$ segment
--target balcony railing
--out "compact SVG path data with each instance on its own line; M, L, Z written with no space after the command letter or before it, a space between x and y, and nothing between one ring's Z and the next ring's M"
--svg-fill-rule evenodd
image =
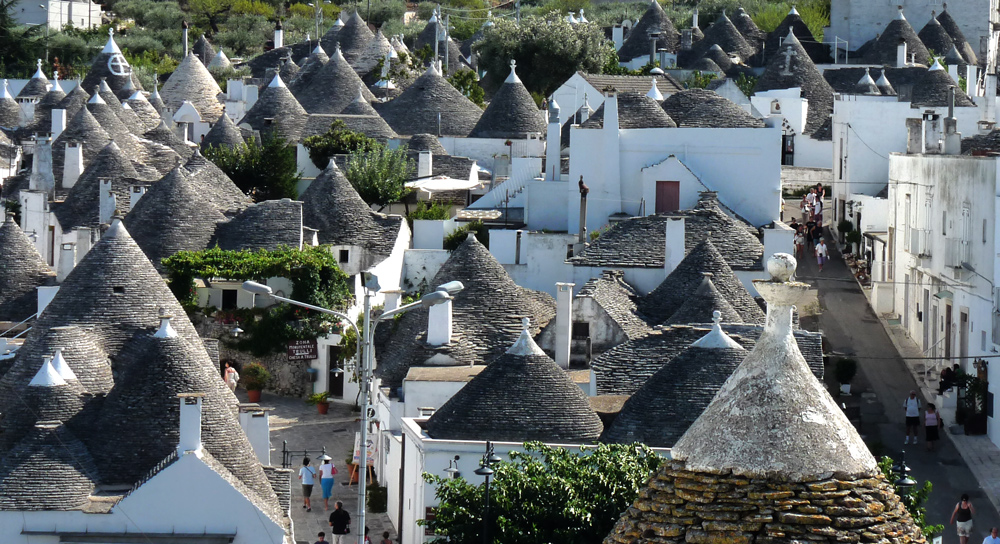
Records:
M910 243L909 252L914 255L923 257L927 257L931 256L931 234L929 229L920 229L914 228L910 230L910 235L909 239Z
M946 260L945 265L954 268L962 268L962 262L971 262L971 245L969 241L958 238L946 238Z

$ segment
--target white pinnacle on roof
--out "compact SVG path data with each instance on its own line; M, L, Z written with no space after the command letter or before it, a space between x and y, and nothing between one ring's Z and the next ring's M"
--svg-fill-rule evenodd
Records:
M898 20L906 20L906 19L903 13L903 8L900 4L900 6L898 6L898 13L895 19Z
M650 91L645 95L659 102L663 100L664 98L662 94L658 89L656 78L652 78L652 85Z
M74 380L78 380L78 379L74 372L68 364L62 354L63 349L61 348L55 348L52 360L52 366L60 377L67 381Z
M589 21L584 15L584 10L582 7L579 11L578 21L581 23L588 23Z
M158 73L154 73L154 80L153 78L154 87L152 92L150 96L150 98L155 99L160 98L160 95L158 91Z
M438 20L436 10L432 15L432 17L428 20L428 24L433 24L437 23Z
M933 65L929 68L929 71L939 71L944 70L944 69L937 58L935 58L934 61Z
M491 11L488 11L487 18L487 19L482 26L484 28L491 27L495 26L495 24L492 20L493 16Z
M269 88L282 87L287 87L281 79L277 72L274 77L268 86Z
M721 312L716 309L713 313L713 325L710 332L692 344L692 347L708 349L732 349L745 350L742 346L727 335L721 328Z
M13 98L9 90L8 84L8 80L4 78L3 83L2 90L0 90L0 99Z
M106 104L106 102L101 97L99 93L94 93L88 101L87 103L92 104Z
M788 14L789 15L799 15L799 13L794 5L793 4Z
M507 354L524 356L533 355L545 355L544 351L535 343L530 334L530 319L526 317L522 319L522 331L519 337L512 346L506 352Z
M504 83L520 83L520 81L516 74L515 67L516 69L516 60L510 59L510 65L511 69L509 74Z
M42 70L42 60L37 58L37 68L35 73L32 77L32 79L47 79Z
M560 107L554 97L548 102L548 109L551 114L555 115L554 120L550 114L551 122L558 122L558 115L560 111Z
M326 54L325 50L322 47L321 42L317 42L316 46L312 51L313 54L316 54L323 53L325 56ZM221 49L220 52L221 54Z
M574 14L571 10L566 17L567 22L571 24L578 24L579 22L574 15Z
M172 316L170 315L164 315L160 317L160 325L154 336L156 338L172 338L177 336L177 333L171 324Z
M226 68L231 66L231 62L228 58L224 51L220 48L208 65L209 68Z
M148 101L142 92L137 90L137 91L132 94L128 99L128 100L132 100L143 101L148 102Z
M885 70L883 69L882 68L880 77L875 84L879 87L885 87L890 85L890 84L885 74Z
M102 78L100 83L99 90L101 92L113 92L106 80L107 79Z
M340 28L344 26L345 26L345 24L341 17L343 12L341 12L338 16L333 25L333 28Z
M121 50L113 39L114 29L109 27L109 38L101 53L115 54L116 53L121 54Z
M873 79L870 74L870 69L866 67L865 72L861 79L859 80L858 85L877 85ZM883 71L883 78L884 76L884 69Z
M46 387L66 385L66 381L62 378L53 366L51 357L46 356L42 366L29 383L28 386Z

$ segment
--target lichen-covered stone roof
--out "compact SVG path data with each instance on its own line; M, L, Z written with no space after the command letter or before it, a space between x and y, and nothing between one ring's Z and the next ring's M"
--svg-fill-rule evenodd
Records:
M181 62L164 84L160 92L162 99L168 108L175 112L179 109L184 101L189 101L195 108L201 116L202 120L210 123L214 122L223 114L224 108L218 97L222 92L220 87L206 67L194 52L190 52Z
M400 135L410 135L422 133L440 134L446 136L467 137L481 117L483 112L479 107L456 89L431 66L397 97L387 103L375 105L376 109L391 127ZM438 118L440 113L440 130Z
M626 62L638 57L648 56L651 48L650 31L660 32L660 36L656 42L656 49L665 49L670 52L677 52L680 42L680 33L657 1L648 2L647 9L629 32L627 37L618 51L619 60Z
M640 314L636 302L638 295L633 288L625 282L623 272L619 270L607 270L602 272L600 277L593 278L583 285L576 296L592 298L616 324L629 339L640 338L650 333L652 329L645 317Z
M789 89L797 87L801 89L802 96L808 100L807 120L804 134L810 135L830 119L833 108L833 90L817 69L815 65L793 32L790 32L777 50L773 51L764 71L755 84L754 93L765 91Z
M0 320L4 321L19 322L33 315L37 310L37 287L50 283L54 278L54 273L38 252L34 244L14 221L12 215L8 215L0 226Z
M620 129L674 128L678 125L660 106L656 101L643 93L629 92L622 92L617 95L618 124ZM605 108L609 104L607 99L598 108L580 127L586 129L603 128Z
M430 417L424 426L431 438L449 440L497 440L521 443L536 440L561 443L594 443L603 429L600 419L590 406L586 395L553 360L535 344L527 330L523 330L519 338L507 352L488 363L486 367Z

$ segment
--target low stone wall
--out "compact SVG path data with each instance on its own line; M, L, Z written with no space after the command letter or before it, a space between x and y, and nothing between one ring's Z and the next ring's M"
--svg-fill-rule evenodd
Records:
M312 391L307 370L310 366L308 361L289 361L286 353L274 353L263 356L256 356L250 353L236 350L227 344L232 339L231 332L234 325L217 323L214 319L199 316L192 319L198 334L204 338L212 338L219 339L219 360L223 362L228 361L235 361L235 365L238 371L251 362L259 362L271 373L271 379L266 388L269 392L285 396L290 396L303 398Z
M917 528L889 482L882 476L860 479L836 479L799 483L687 471L683 462L672 461L654 476L605 540L605 544L675 543L706 544L761 544L801 542L881 542L897 544L926 543L923 533Z

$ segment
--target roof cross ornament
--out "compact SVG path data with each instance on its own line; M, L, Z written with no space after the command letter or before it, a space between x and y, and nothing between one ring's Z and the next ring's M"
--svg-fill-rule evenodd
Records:
M780 73L780 75L789 76L793 75L791 68L792 58L797 56L797 52L793 48L789 47L785 51L782 56L785 56L785 64L784 68Z
M37 59L37 68L40 70L42 66L42 61L41 59Z

